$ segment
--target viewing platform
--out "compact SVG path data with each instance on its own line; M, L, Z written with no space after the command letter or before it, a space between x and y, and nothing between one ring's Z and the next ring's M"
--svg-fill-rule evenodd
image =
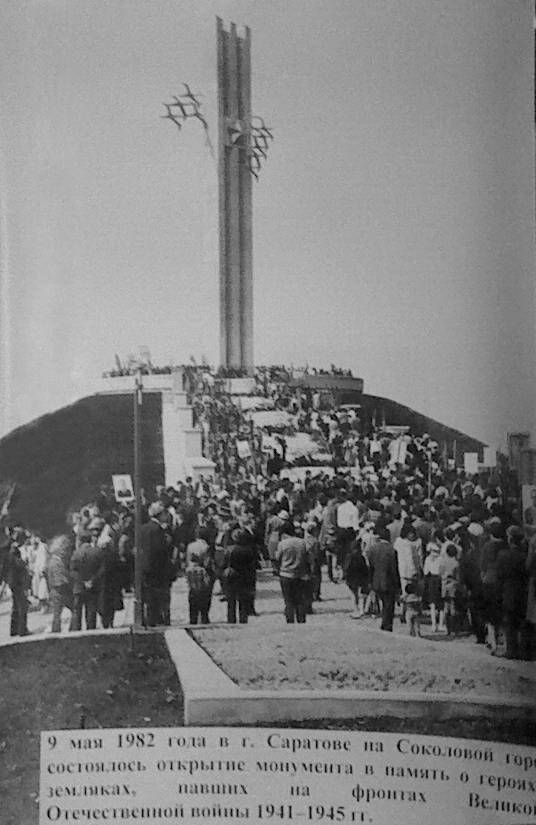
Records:
M152 373L142 375L143 392L155 392L178 391L182 392L182 371L168 373ZM98 394L121 394L133 392L135 387L136 377L133 373L132 375L114 376L108 376L97 379L95 392Z

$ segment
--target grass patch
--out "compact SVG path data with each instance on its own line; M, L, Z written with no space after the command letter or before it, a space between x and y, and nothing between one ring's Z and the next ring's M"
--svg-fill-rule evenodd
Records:
M55 639L0 648L0 795L2 810L0 818L3 825L32 825L38 821L39 758L40 734L42 730L92 728L179 726L183 724L183 698L177 676L163 637L158 634L133 636L133 649L128 635Z

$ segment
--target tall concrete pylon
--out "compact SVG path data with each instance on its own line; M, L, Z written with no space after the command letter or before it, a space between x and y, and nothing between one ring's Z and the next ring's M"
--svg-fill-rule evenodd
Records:
M219 235L220 268L220 358L222 366L244 370L251 375L253 371L253 283L252 260L252 175L250 170L248 153L250 142L251 116L251 35L248 27L240 36L234 23L226 30L221 19L217 17L218 124Z

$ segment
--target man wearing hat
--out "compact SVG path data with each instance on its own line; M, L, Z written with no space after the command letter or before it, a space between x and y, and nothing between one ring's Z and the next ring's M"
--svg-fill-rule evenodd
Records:
M80 542L73 552L70 563L70 569L73 587L73 612L70 630L82 630L82 612L85 611L85 623L88 630L96 628L97 607L98 595L97 578L101 566L102 554L102 549L98 544L98 540L104 526L103 518L94 517L87 526L87 535L80 537Z

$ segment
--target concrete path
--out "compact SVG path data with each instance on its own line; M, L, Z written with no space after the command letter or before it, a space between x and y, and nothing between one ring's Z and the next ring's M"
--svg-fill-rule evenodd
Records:
M334 584L325 579L322 583L322 601L314 605L314 615L308 617L307 623L313 627L351 624L358 633L360 629L379 627L379 619L372 617L355 620L351 618L353 607L353 598L344 583ZM250 618L250 624L258 627L261 635L263 628L285 625L282 609L283 605L278 579L273 576L270 570L259 571L257 591L256 610L259 615ZM181 577L173 585L171 606L172 627L186 626L188 622L188 607L186 581ZM7 587L0 601L0 645L10 642L10 620L11 598ZM32 635L50 632L51 612L42 613L34 607L28 613L28 626ZM114 624L115 628L131 626L133 619L133 594L127 594L124 599L124 609L116 613ZM226 605L218 596L220 586L216 585L210 612L211 624L226 623ZM489 656L485 647L476 645L473 637L463 636L449 641L449 646L470 646L476 656ZM446 642L444 634L432 634L429 625L424 622L421 633L432 641L442 644ZM408 628L396 617L394 625L394 635L408 636ZM70 613L65 609L62 624L62 634L68 633ZM536 662L531 664L536 668Z

